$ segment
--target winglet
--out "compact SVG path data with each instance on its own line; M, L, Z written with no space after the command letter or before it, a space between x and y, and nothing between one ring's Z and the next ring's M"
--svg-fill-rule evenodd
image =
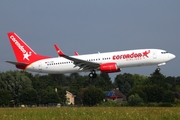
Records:
M56 50L56 52L57 52L59 56L65 56L65 55L61 50L55 43L54 46Z
M75 51L74 53L77 57L79 55L78 52Z

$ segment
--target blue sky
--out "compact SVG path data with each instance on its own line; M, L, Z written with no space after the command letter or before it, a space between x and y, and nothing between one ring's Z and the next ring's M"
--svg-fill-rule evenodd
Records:
M7 0L5 1L0 1L0 38L1 42L0 47L0 71L12 70L17 69L12 65L4 62L4 60L11 60L15 61L15 58L7 37L7 32L12 31L16 32L35 52L43 55L58 56L52 44L56 43L67 55L73 55L73 51L77 51L81 54L95 53L99 51L101 52L116 51L143 48L157 48L166 50L176 55L176 58L165 65L161 67L161 72L167 76L179 76L180 67L179 66L180 22L180 0L155 0L157 1L133 0L89 0L91 1L83 0L52 0L54 1L43 0L19 1ZM140 67L124 69L123 68L122 73L126 72L134 74L135 73L142 75L150 75L156 68L156 66L151 66L149 67ZM120 73L111 74L112 77Z

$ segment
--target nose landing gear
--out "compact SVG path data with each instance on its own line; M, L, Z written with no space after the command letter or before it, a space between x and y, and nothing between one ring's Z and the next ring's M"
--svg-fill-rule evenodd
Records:
M159 66L156 70L160 71L161 69Z
M165 61L164 63L161 63L156 66L158 67L157 69L158 71L162 70L160 68L160 66L166 65Z

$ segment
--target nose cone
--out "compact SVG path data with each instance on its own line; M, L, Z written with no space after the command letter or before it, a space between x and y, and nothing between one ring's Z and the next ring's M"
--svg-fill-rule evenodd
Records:
M169 57L171 60L175 58L176 56L174 54L170 54Z

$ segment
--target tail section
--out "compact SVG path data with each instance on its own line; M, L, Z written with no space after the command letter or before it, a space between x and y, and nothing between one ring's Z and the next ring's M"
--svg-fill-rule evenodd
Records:
M47 56L42 56L37 54L22 40L16 33L12 32L8 32L7 35L8 33L8 37L9 39L13 50L17 61L19 61L16 63L22 63L29 64L38 60L44 59L47 58L51 58Z

